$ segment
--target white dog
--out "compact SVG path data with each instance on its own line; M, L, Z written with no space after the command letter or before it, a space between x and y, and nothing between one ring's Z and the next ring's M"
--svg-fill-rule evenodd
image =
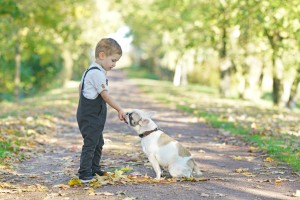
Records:
M177 141L172 138L159 129L155 122L150 118L155 112L145 113L140 110L134 110L126 114L125 122L131 127L136 130L141 138L141 145L144 152L147 156L156 174L156 179L160 179L162 171L160 167L167 169L172 177L191 177L194 171L197 176L203 175L197 166L189 151L185 148Z

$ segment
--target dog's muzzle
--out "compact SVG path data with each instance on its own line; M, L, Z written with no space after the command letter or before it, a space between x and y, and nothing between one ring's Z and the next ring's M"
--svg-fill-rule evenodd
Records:
M126 117L124 121L127 125L128 124L133 127L137 126L138 124L139 126L139 122L143 119L141 117L136 123L135 120L134 121L132 114L133 116L133 112L131 113L126 113L126 116L128 116L128 120L130 121L126 121Z
M130 123L126 120L126 118L125 116L124 121L127 125L128 124ZM128 116L129 119L129 113L126 113L126 116Z

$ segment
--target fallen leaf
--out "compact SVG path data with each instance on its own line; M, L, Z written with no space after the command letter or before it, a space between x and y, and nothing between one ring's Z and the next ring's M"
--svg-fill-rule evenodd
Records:
M246 172L250 169L246 168L239 168L237 169L236 169L233 171L239 173Z
M94 196L95 194L95 192L93 188L88 188L88 192L90 196Z
M120 190L122 191L118 191L116 194L119 196L120 195L126 195L126 191L124 190Z
M183 181L187 181L196 182L204 181L208 181L210 179L203 177L193 177L187 178L185 177L179 180Z
M73 186L78 185L82 186L82 182L77 178L73 179L71 179L68 183L69 186Z
M275 160L270 157L266 157L268 158L264 159L264 162L273 162Z
M11 190L7 189L0 189L0 193L13 193Z
M126 172L132 171L134 169L132 167L128 166L122 168L119 170Z
M204 193L199 194L202 196L200 197L209 197L211 195Z
M227 196L221 193L216 193L214 194L218 197L222 197Z
M254 160L255 158L256 157L248 156L244 157L238 156L230 156L232 159L242 161L246 161L250 162Z
M280 186L280 185L282 182L282 180L275 180L275 184L276 186Z
M127 197L122 200L134 200L138 198L133 197Z
M114 196L114 194L109 192L99 192L101 193L94 193L97 195L112 196Z
M65 190L66 189L70 188L70 186L68 185L60 184L58 185L54 185L53 188L60 188Z

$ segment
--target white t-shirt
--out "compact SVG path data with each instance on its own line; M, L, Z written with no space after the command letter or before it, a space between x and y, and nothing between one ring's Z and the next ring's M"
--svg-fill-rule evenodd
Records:
M96 99L99 94L104 90L108 91L108 83L106 75L107 72L98 64L95 62L93 62L89 67L89 69L93 67L97 67L101 70L96 69L90 70L86 75L84 82L83 96L88 99ZM82 83L85 72L82 77L81 82Z

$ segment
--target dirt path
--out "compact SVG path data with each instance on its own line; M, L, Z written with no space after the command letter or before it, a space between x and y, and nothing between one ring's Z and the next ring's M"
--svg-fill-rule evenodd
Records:
M175 138L191 151L208 181L194 182L180 182L164 184L152 183L106 185L99 188L92 189L86 186L68 188L67 183L77 172L82 141L75 119L76 106L71 106L67 113L68 117L58 122L56 132L50 135L42 135L36 139L40 142L41 148L29 159L21 163L15 163L14 168L9 170L4 168L0 170L0 182L4 183L0 189L0 199L139 199L190 199L225 199L236 200L245 199L249 200L260 199L296 199L300 197L293 197L293 193L300 189L300 174L292 171L288 167L271 161L267 155L248 146L236 138L212 128L201 122L197 118L161 104L140 92L134 84L124 78L123 74L119 71L115 71L110 74L110 83L111 93L120 103L123 107L129 110L136 108L156 111L157 115L153 118L169 135ZM125 125L118 121L115 110L109 109L108 118L104 135L105 139L104 153L102 164L104 169L108 170L114 167L131 166L135 173L144 174L154 177L154 172L147 164L147 160L143 155L139 143L139 137Z

